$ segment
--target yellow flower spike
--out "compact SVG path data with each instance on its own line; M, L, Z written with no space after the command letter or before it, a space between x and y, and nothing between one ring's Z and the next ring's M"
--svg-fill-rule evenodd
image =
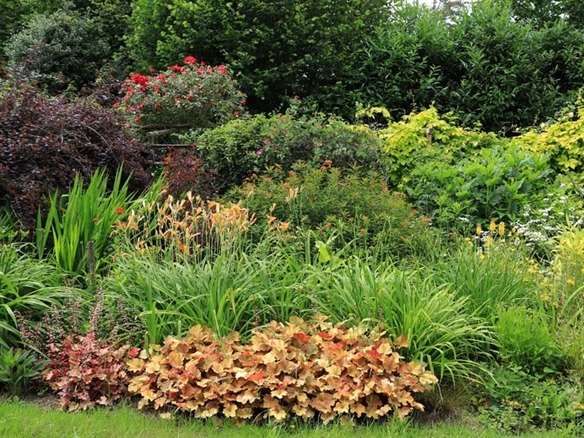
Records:
M481 235L483 231L482 228L481 224L477 224L476 229L476 235L479 236Z
M496 228L496 222L493 220L492 219L489 225L489 230L491 233L495 232Z
M505 224L504 222L500 222L498 226L498 231L499 235L503 236L505 233Z
M491 247L492 246L494 242L492 236L488 236L486 241L486 245L487 247Z
M479 260L482 261L484 261L485 257L484 253L481 253L479 256Z

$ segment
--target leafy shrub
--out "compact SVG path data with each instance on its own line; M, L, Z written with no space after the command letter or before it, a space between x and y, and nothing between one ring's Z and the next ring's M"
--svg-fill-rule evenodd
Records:
M237 333L218 340L214 339L211 330L198 326L193 327L185 339L168 338L163 346L154 346L128 362L128 369L136 373L129 386L130 391L141 396L139 407L153 405L155 409L175 407L204 418L219 415L241 419L251 419L261 412L263 418L282 421L293 415L306 420L316 417L327 423L337 416L352 416L376 419L384 417L390 412L395 412L401 418L423 406L414 400L413 393L426 391L437 379L418 362L405 362L389 341L377 333L367 334L363 327L347 329L341 325L334 326L322 320L309 324L299 319L293 319L286 325L274 322L261 331L255 330L249 344L239 344ZM403 336L393 341L397 348L403 347L407 340Z
M104 32L100 27L99 23L77 12L66 10L59 10L48 15L36 15L27 24L25 28L15 35L7 44L5 50L8 60L8 65L13 71L12 75L16 79L35 82L52 93L63 91L70 87L78 90L85 85L93 84L99 70L110 53L110 47Z
M221 65L214 67L198 62L194 57L189 56L184 59L184 66L174 65L164 72L151 76L134 73L124 83L122 87L123 96L119 105L120 110L127 116L131 124L144 130L151 131L169 129L184 129L191 128L202 129L222 124L243 113L244 95L238 90L235 82L230 76L225 66Z
M565 367L566 363L561 351L554 339L545 314L536 310L515 306L504 309L500 309L498 313L498 319L494 327L500 344L499 353L503 360L512 366L518 366L531 375L542 375L562 372Z
M457 163L446 164L439 160L432 160L416 168L412 173L413 177L406 191L412 197L417 208L432 219L439 226L449 229L459 226L466 227L459 219L465 220L467 230L478 223L487 224L493 219L508 222L518 219L527 204L536 202L551 184L552 171L545 156L526 152L514 144L507 147L501 145L481 150L475 157L468 157Z
M335 232L339 237L336 242L339 246L355 239L365 246L382 239L386 247L386 253L397 259L416 253L423 253L428 239L432 234L427 222L408 205L402 194L390 192L384 181L375 172L361 177L355 172L350 172L344 177L339 169L331 167L330 161L319 169L309 169L301 168L288 174L278 169L270 176L259 177L230 192L226 199L242 199L242 205L257 215L259 224L272 223L277 219L288 224L294 229L300 227L320 231L323 237Z
M347 124L337 119L320 114L309 117L296 115L293 110L286 113L268 117L260 115L247 119L234 120L224 125L197 135L188 135L183 137L183 141L194 142L204 161L217 169L217 190L221 192L230 187L243 183L244 179L254 174L265 173L266 168L279 165L288 170L298 159L319 167L326 160L332 161L336 167L346 168L354 164L373 168L378 167L378 153L380 142L376 135L365 127L358 127Z
M61 345L49 345L49 353L50 362L43 373L44 380L48 382L51 388L56 394L63 408L71 410L85 409L98 405L110 406L126 394L128 377L126 371L125 363L129 347L123 346L108 345L95 338L95 332L90 332L85 336L71 335L65 339Z
M584 417L584 399L582 386L578 382L550 379L542 380L537 376L516 367L505 366L492 369L493 378L486 381L485 391L487 396L482 398L479 402L480 421L490 427L494 427L505 433L519 434L544 429L573 431L577 436L582 429Z
M395 8L391 18L391 26L384 22L376 26L373 31L363 35L363 44L355 49L348 61L353 66L353 70L343 84L346 91L337 93L344 96L344 111L354 106L354 102L359 102L369 105L382 105L389 109L396 119L417 109L429 107L449 93L448 73L454 51L454 44L446 21L439 11L412 4L404 3Z
M13 348L8 349L0 347L0 389L3 385L7 388L10 395L21 395L26 391L31 389L31 383L40 375L47 363L38 359L32 352L25 350Z
M0 97L0 153L3 159L0 169L0 190L25 228L32 228L39 207L45 207L44 198L57 190L66 191L72 184L76 175L86 180L99 168L105 168L107 173L113 176L121 165L124 179L130 177L130 190L141 190L151 181L147 170L153 155L124 132L122 122L115 111L101 107L86 98L69 103L64 97L49 98L30 87L13 84L9 92Z
M517 127L534 126L551 117L573 96L573 92L582 86L582 70L579 66L582 61L582 39L584 35L579 27L568 25L567 20L557 20L539 28L533 20L518 20L511 3L520 2L481 1L454 18L448 27L455 55L448 59L441 72L447 77L449 93L445 93L435 101L439 108L451 111L458 115L465 126L471 126L478 121L487 131L508 132ZM553 5L548 1L544 7L533 8L548 14ZM520 0L524 7L528 4Z

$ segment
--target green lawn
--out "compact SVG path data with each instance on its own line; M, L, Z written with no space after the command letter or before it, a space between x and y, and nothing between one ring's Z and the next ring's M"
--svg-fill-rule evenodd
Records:
M27 437L58 438L74 437L79 438L120 438L213 437L313 437L361 437L440 438L444 437L495 438L506 436L496 431L486 431L477 426L460 425L420 426L397 424L352 427L339 425L310 427L290 425L286 427L278 425L246 426L237 426L225 421L208 421L166 420L144 414L130 407L121 407L113 409L97 409L86 412L70 413L56 410L52 407L26 402L0 401L0 437L11 438ZM547 437L551 438L573 436L566 432L553 431L545 433L520 435L524 437Z

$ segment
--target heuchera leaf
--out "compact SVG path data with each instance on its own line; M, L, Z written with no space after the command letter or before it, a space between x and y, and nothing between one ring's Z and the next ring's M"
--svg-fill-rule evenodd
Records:
M438 380L418 362L404 363L389 341L378 331L368 333L364 327L347 328L341 325L334 326L324 317L317 317L311 324L295 317L286 326L273 321L261 330L253 330L249 343L241 344L236 334L220 339L214 339L209 329L199 326L194 327L184 340L168 339L162 347L152 347L144 363L130 360L127 367L134 375L129 386L131 393L141 395L140 407L152 405L156 408L172 407L195 412L196 416L207 417L221 414L238 420L259 417L282 421L294 415L304 419L313 418L316 414L325 423L337 417L350 421L350 416L378 419L395 410L400 415L407 415L414 409L423 409L422 405L414 401L413 393L426 390ZM407 344L407 337L401 335L393 344L399 349Z

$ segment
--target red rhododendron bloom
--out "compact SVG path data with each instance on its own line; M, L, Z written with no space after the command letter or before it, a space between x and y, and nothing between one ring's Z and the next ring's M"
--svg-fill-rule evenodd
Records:
M192 56L188 56L184 58L183 63L186 64L195 64L197 61L198 60L194 57Z
M134 74L130 75L130 77L131 81L135 84L145 86L148 82L149 79L148 76L139 74Z
M176 64L172 66L171 69L172 70L176 72L182 72L184 71L184 67L180 66Z

